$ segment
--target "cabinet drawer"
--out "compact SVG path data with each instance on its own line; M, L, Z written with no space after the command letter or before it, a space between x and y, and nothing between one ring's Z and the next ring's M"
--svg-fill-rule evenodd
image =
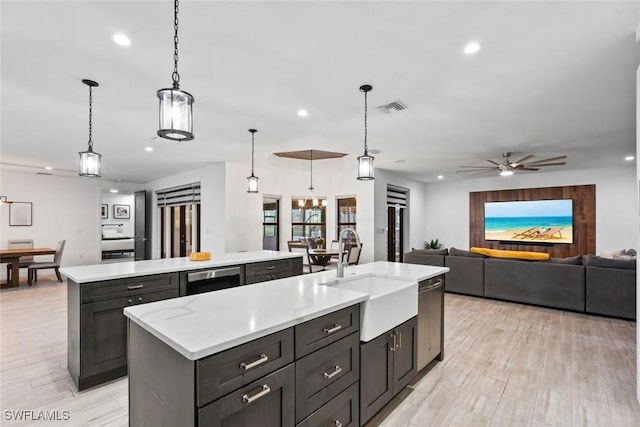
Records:
M82 303L87 303L108 300L125 297L133 295L164 291L175 289L179 289L178 273L163 274L137 277L133 278L117 279L99 282L94 282L81 285Z
M226 426L233 427L252 426L271 427L294 426L294 366L291 364L286 367L268 375L198 410L198 426Z
M247 264L246 267L245 273L247 277L252 276L271 274L281 272L291 272L293 264L291 259L286 259L282 260L278 260Z
M200 407L290 363L293 361L293 328L285 330L258 339L211 356L196 362L197 392L197 405Z
M295 326L295 351L296 359L321 348L346 336L356 331L359 331L360 321L360 305L357 304L352 306L306 322L300 325Z
M255 283L268 281L292 276L291 271L284 271L268 274L252 276L247 276L246 280L246 284L251 284Z
M324 427L328 426L359 427L359 382L356 382L298 424L297 427Z
M319 350L296 361L296 423L302 420L308 415L326 403L359 379L359 333L355 332L347 337Z

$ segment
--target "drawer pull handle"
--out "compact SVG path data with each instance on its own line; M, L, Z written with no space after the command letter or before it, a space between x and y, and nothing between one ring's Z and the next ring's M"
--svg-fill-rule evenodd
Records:
M252 396L247 395L249 394L244 394L242 398L244 402L248 404L253 402L258 399L268 394L271 390L269 386L265 384L266 385L262 385L261 391L260 391Z
M398 343L396 347L398 349L402 348L402 333L399 331L397 331L396 334L398 337Z
M143 284L139 284L141 285L129 285L127 286L128 290L142 289L143 288Z
M268 361L268 356L264 354L260 354L259 358L253 362L249 363L241 362L239 366L244 370L248 370L260 365Z
M342 327L340 324L334 324L334 326L330 328L329 327L325 327L322 331L326 334L331 334L336 332L343 328Z
M273 266L268 266L267 265L266 270L273 270L277 267Z
M393 340L393 343L389 348L390 351L394 352L398 348L397 346L396 339L396 335L397 334L394 333L390 334L390 338L394 339Z
M334 423L335 426L338 427L343 427L343 425L340 421L336 420Z
M329 374L330 373L324 372L323 374L323 378L329 379L340 373L342 370L342 368L337 365L336 365L333 372Z

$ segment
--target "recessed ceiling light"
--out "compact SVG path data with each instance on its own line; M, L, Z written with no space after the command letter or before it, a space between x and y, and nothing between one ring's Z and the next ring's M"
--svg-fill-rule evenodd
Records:
M45 169L47 170L51 170L54 169L50 166L46 166Z
M118 193L119 191L120 190L114 189L110 189L110 193Z
M145 147L145 149L147 152L151 152L155 150L154 149L153 147Z
M445 177L443 175L439 175L438 174L437 179L441 180Z
M625 159L626 161L630 161L635 159L635 157L633 156L626 156Z
M307 117L308 115L308 111L304 109L300 109L297 113L298 116L303 117Z
M479 43L475 42L470 42L472 43L469 43L465 46L464 51L465 54L473 54L479 51L481 47Z
M125 35L121 33L117 33L112 36L113 41L117 44L121 46L127 46L131 45L131 42L129 38Z

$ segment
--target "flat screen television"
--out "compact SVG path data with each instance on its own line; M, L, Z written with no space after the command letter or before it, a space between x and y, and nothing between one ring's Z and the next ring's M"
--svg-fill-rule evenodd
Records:
M485 241L498 241L518 243L550 243L573 244L573 230L572 199L557 199L555 200L512 201L504 202L485 202L484 209L485 225L484 223Z

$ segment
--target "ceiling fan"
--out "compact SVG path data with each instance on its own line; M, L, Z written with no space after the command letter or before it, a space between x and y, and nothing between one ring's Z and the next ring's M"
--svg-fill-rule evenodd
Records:
M492 160L486 160L495 166L459 166L467 169L463 170L459 170L455 172L477 172L473 175L478 175L490 172L499 172L501 176L508 176L513 175L514 171L518 170L533 171L537 171L540 167L549 166L566 165L565 161L560 162L559 160L563 160L567 158L566 155L533 161L526 162L533 157L536 157L532 154L529 154L522 158L516 161L509 160L512 153L507 152L502 154L503 160L499 163Z

